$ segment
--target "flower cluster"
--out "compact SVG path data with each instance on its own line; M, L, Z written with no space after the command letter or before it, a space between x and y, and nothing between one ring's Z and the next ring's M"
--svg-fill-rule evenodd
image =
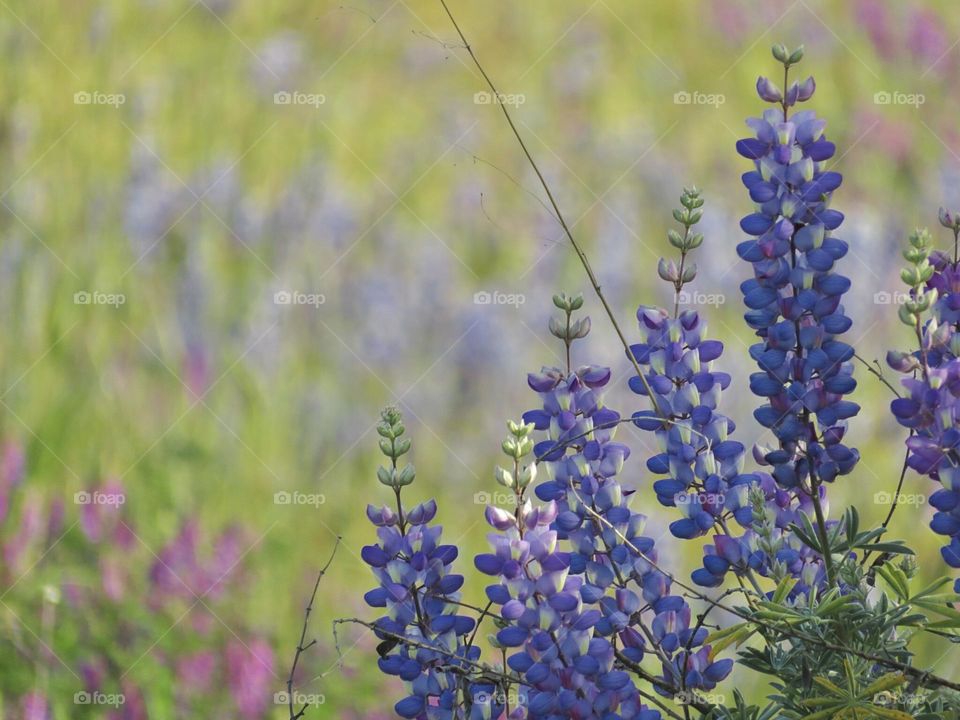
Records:
M380 467L378 473L381 482L395 490L397 508L367 506L367 517L376 526L379 543L363 547L361 557L373 570L379 586L364 595L370 607L385 608L386 614L375 622L377 636L381 639L379 667L385 673L399 677L408 683L410 694L394 707L401 717L440 720L456 717L455 710L460 707L461 687L457 658L469 662L479 658L479 650L465 641L475 626L473 618L456 614L463 577L451 572L451 565L459 553L455 545L440 545L441 527L430 525L437 511L437 504L431 500L406 511L401 504L401 488L415 480L415 471L411 463L399 469L396 461L410 449L410 442L402 437L405 431L399 411L390 407L384 411L378 430L381 436L380 448L391 461L391 468Z
M561 315L550 319L549 331L564 343L566 367L545 367L526 378L540 403L511 423L501 447L509 462L495 469L496 480L509 491L508 500L485 507L490 550L474 557L475 568L490 579L483 610L458 601L463 578L451 571L457 548L440 544L433 500L405 512L399 492L415 478L413 468L396 463L409 449L398 412L384 411L380 447L392 464L377 471L382 483L394 489L397 507L367 508L380 542L362 549L380 584L365 597L387 613L376 622L381 670L409 682L410 694L394 706L401 717L476 720L661 720L659 696L695 704L708 717L777 717L777 702L793 717L827 716L839 708L874 716L876 690L907 682L906 666L873 654L877 636L897 634L911 602L939 613L960 594L931 595L946 578L913 595L908 587L917 565L888 559L912 551L899 541L880 541L886 526L861 532L855 507L830 522L827 485L855 468L860 454L844 442L847 420L860 411L847 397L854 389L851 346L839 338L852 326L840 301L851 283L834 269L848 245L832 235L844 218L829 205L842 177L824 166L836 151L813 112L789 112L814 94L813 78L781 88L761 77L756 86L761 99L780 106L749 122L757 137L739 141L736 149L756 166L742 177L758 210L740 222L749 239L736 248L754 275L742 285L748 323L760 339L749 351L760 370L750 376L750 389L765 402L753 415L775 437L775 446L754 445L752 458L760 469L746 472L747 448L733 437L736 424L718 408L732 377L714 367L725 346L707 335L705 318L688 304L684 288L698 273L689 254L702 244L703 199L697 188L685 189L673 217L683 228L667 234L680 259L660 259L657 272L676 292L672 309L640 305L640 342L624 346L634 371L627 384L651 405L624 418L604 401L613 374L608 366L572 363L573 345L590 333L590 318L574 319L583 297L553 296ZM954 230L955 257L930 252L926 234L913 236L904 278L912 290L899 315L917 331L918 351L890 354L890 365L914 376L903 380L909 394L892 403L896 418L911 430L909 464L945 486L931 497L934 530L951 538L943 553L950 566L960 565L960 218L943 211L940 221ZM658 503L680 512L669 524L674 537L705 541L702 565L686 585L661 566L655 541L644 534L646 517L633 508L637 495L621 478L631 449L615 437L626 422L654 435L660 451L646 459ZM736 712L699 699L730 674L734 662L717 654L756 635L767 645L740 649L745 665L783 680L767 708L747 707L738 694ZM484 620L496 626L486 639L499 662L484 665L474 640ZM718 606L745 621L711 632L708 611ZM776 45L773 54L788 74L804 53ZM718 596L696 590L721 586L731 571L739 580ZM711 603L695 620L687 597ZM743 594L747 606L725 606L724 597ZM481 611L477 622L457 612L463 607ZM811 697L813 682L829 694ZM832 682L846 672L846 688ZM851 662L846 648L865 662ZM881 576L893 594L875 582Z
M851 281L834 269L849 247L831 233L842 224L843 214L830 207L833 192L840 186L843 176L824 167L837 148L824 137L825 122L809 110L789 114L792 107L811 98L816 87L812 77L781 90L762 76L756 86L761 99L779 105L747 123L757 135L737 142L738 153L754 162L754 169L742 177L757 210L740 221L741 229L751 237L737 245L738 256L752 265L753 277L740 285L748 311L744 318L761 340L749 349L760 370L750 376L750 391L767 401L753 413L759 423L770 430L778 442L775 447L757 446L755 456L761 466L770 466L776 490L758 472L765 510L755 504L754 513L764 517L770 533L763 543L750 532L744 540L762 552L752 558L762 574L778 575L786 570L803 581L793 591L826 580L830 557L819 557L789 532L786 518L811 511L816 516L821 546L832 523L826 520L824 484L851 472L859 460L859 451L844 444L847 420L859 413L859 405L844 398L856 388L853 371L854 348L837 338L852 326L840 302ZM792 53L777 45L773 52L788 78L790 68L803 58L802 47ZM742 557L743 543L736 549L726 540L709 551L729 562Z
M551 367L527 377L529 385L541 395L542 408L525 413L524 420L548 435L535 449L549 477L535 489L539 498L559 504L555 526L560 540L570 543L570 570L586 577L579 594L584 602L596 605L601 615L594 635L618 640L636 656L626 659L638 663L644 652L652 653L662 663L661 683L654 687L668 696L682 690L709 690L730 671L731 661L712 661L709 647L702 645L707 633L703 627L690 627L690 608L682 597L670 593L671 580L657 565L654 541L642 535L647 518L629 508L632 491L624 488L616 478L629 454L629 447L613 440L621 416L603 405L602 391L610 379L610 369L586 365L570 373ZM554 303L570 313L570 301L560 296Z
M928 501L937 510L930 524L934 532L948 537L950 542L941 550L945 563L960 569L960 424L960 335L957 331L960 320L960 271L958 267L956 245L960 230L960 217L941 209L940 223L954 232L955 249L952 261L944 252L931 251L931 237L927 231L919 230L912 235L904 256L910 265L900 274L910 288L909 299L900 308L900 319L916 333L918 349L911 353L890 352L887 361L895 370L913 375L901 380L908 394L891 402L891 411L899 423L913 431L907 442L909 467L943 485ZM960 593L960 579L955 586Z
M631 377L629 387L640 396L652 395L653 410L637 411L632 419L639 428L654 432L661 452L647 460L647 468L654 474L668 476L653 483L660 504L679 509L683 517L670 524L672 535L686 539L700 537L712 531L719 535L721 547L740 546L730 535L732 522L749 529L753 512L748 500L748 488L758 482L757 474L744 473L745 446L729 437L735 431L735 423L717 410L722 391L730 385L730 374L713 370L712 363L722 355L723 343L705 338L706 324L698 311L681 309L684 285L695 279L697 268L689 259L689 253L702 244L703 236L692 229L702 217L704 200L696 188L683 190L680 208L674 211L674 217L684 228L683 234L672 229L667 233L670 244L681 252L679 263L660 258L659 276L673 285L675 293L674 313L658 307L641 306L636 313L644 341L629 348L644 374ZM704 566L692 575L698 585L713 587L721 584L727 571L749 572L748 553L731 560L732 554L711 551L704 559Z
M843 215L830 207L833 192L842 182L841 174L826 170L823 164L835 154L835 145L824 137L824 123L811 110L789 115L790 107L811 98L815 85L812 79L791 85L784 94L764 77L757 82L760 98L780 106L765 111L762 118L747 121L757 136L737 142L737 152L754 162L756 168L742 177L758 210L742 219L740 228L751 237L737 246L739 256L753 265L754 277L740 285L748 311L744 318L761 339L749 352L761 369L750 378L751 391L768 401L754 412L756 419L775 434L780 447L765 455L777 483L787 490L831 481L851 471L860 457L857 451L844 445L845 421L859 412L859 405L843 398L857 386L852 374L853 347L836 338L852 326L840 302L850 286L849 279L835 271L835 263L847 253L847 243L831 234L843 221ZM786 70L803 56L799 50L784 60Z

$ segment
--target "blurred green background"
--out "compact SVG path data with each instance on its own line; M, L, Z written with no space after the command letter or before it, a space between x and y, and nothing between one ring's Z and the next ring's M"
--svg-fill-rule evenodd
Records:
M372 637L355 627L341 630L342 668L329 626L335 616L375 617L360 597L372 584L358 550L373 537L363 506L388 500L375 478L377 410L394 402L405 412L419 474L410 499L437 496L447 539L461 543L463 569L485 544L481 493L491 491L504 420L535 406L524 373L558 362L561 346L545 332L553 291L585 292L595 328L574 359L615 367L607 403L626 413L640 408L626 386L627 363L513 138L439 6L431 1L74 0L56 3L0 0L0 229L0 408L3 560L0 616L2 717L286 717L273 695L283 689L313 578L340 534L344 544L321 588L297 685L321 703L307 717L388 718L398 690L376 672ZM960 27L953 2L874 0L603 0L452 3L458 21L503 93L631 338L637 304L666 302L669 289L654 276L681 187L696 182L708 199L697 291L727 300L705 310L735 380L724 402L746 444L762 439L745 384L751 367L737 286L749 270L735 258L739 218L751 208L738 176L749 168L732 147L762 106L753 93L757 74L772 72L771 42L807 45L800 74L815 74L819 88L811 105L827 118L845 181L834 202L847 216L850 338L868 360L909 342L895 315L899 246L913 226L935 224L938 205L960 206L960 134L956 120ZM859 367L861 414L850 430L865 460L830 491L833 514L855 501L867 521L880 522L889 508L873 498L897 483L904 434L887 415L889 392ZM653 503L643 459L649 440L626 426L620 436L636 450L623 476L640 487L652 530L679 574L694 568L700 549L672 541L665 529L673 517ZM922 504L900 508L891 529L922 549L922 573L933 578L944 569ZM917 646L923 660L956 679L957 654L944 646ZM739 672L725 685L763 693L755 679ZM905 492L926 496L929 482L910 474ZM484 582L473 576L467 596L480 598Z

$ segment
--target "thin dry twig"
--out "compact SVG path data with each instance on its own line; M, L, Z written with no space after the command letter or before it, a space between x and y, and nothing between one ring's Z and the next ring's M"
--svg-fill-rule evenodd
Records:
M287 682L287 695L290 720L298 720L303 717L310 704L305 702L299 711L295 711L295 706L293 689L294 677L300 658L303 652L317 643L315 639L305 644L305 639L309 621L320 583L333 561L342 538L337 536L334 547L327 561L318 573L309 601L305 609L300 638L297 645Z

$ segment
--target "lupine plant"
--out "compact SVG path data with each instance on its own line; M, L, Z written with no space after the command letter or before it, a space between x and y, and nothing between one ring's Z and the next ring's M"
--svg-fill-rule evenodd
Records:
M548 332L563 344L564 367L544 367L526 378L537 399L508 428L492 477L507 491L485 509L490 549L471 560L486 583L483 607L462 600L457 547L442 544L436 502L410 498L416 473L403 459L411 450L399 409L387 408L377 429L386 463L377 472L387 503L366 508L377 538L361 552L375 579L365 601L382 615L372 620L346 619L374 630L381 670L406 684L394 707L399 717L435 720L678 718L769 720L777 718L956 718L960 712L960 683L915 664L910 641L921 634L958 642L960 579L951 590L947 576L921 588L914 553L904 542L884 538L890 517L879 527L863 528L856 507L830 518L828 487L855 472L860 455L846 442L847 423L857 416L854 348L845 338L853 323L841 302L852 283L842 270L849 244L834 234L845 218L831 203L843 179L829 164L837 149L825 136L825 121L797 106L814 98L815 80L790 78L805 51L776 45L772 51L784 82L759 77L756 91L769 108L747 123L754 135L735 144L749 164L742 179L754 208L741 220L744 318L758 338L748 351L757 368L748 380L762 437L749 452L733 420L720 411L721 396L733 380L722 368L724 345L708 335L706 316L685 303L697 275L696 252L705 242L723 250L698 230L706 199L697 188L684 189L667 238L676 255L660 259L656 272L673 290L671 307L639 306L635 343L620 329L584 253L567 226L547 184L527 154L630 360L627 377L616 377L611 366L572 363L574 343L586 344L592 326L581 295L556 294ZM960 214L943 210L939 222L953 233L953 255L934 250L926 230L911 235L902 277L909 291L898 313L915 335L916 347L888 355L889 366L906 375L901 391L874 367L870 371L893 392L892 415L910 431L897 493L909 468L943 485L931 498L933 531L947 537L942 559L960 569ZM703 546L702 566L684 578L645 532L646 511L668 516L671 535ZM759 705L725 683L735 664L766 677L771 690ZM659 449L631 465L631 446L618 440L623 425L637 426ZM623 415L607 403L625 385L632 411ZM637 490L649 482L657 504L643 509ZM454 21L473 62L480 65Z

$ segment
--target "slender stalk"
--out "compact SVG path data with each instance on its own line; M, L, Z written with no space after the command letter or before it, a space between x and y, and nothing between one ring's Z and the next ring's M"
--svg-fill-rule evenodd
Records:
M644 388L657 415L663 416L659 404L642 371L617 320L585 253L575 238L558 205L548 183L518 129L505 103L497 103L527 160L537 177L544 191L560 225L571 244L581 263L596 294ZM481 74L494 97L500 97L500 93L474 52L448 6L446 0L439 0L471 59Z
M318 573L309 601L305 609L300 638L297 644L295 653L287 681L287 688L289 720L297 720L303 716L310 704L305 702L299 711L295 711L293 687L295 673L302 653L316 643L315 639L305 644L305 639L309 621L320 583L333 561L342 538L337 536L334 547L327 561Z

